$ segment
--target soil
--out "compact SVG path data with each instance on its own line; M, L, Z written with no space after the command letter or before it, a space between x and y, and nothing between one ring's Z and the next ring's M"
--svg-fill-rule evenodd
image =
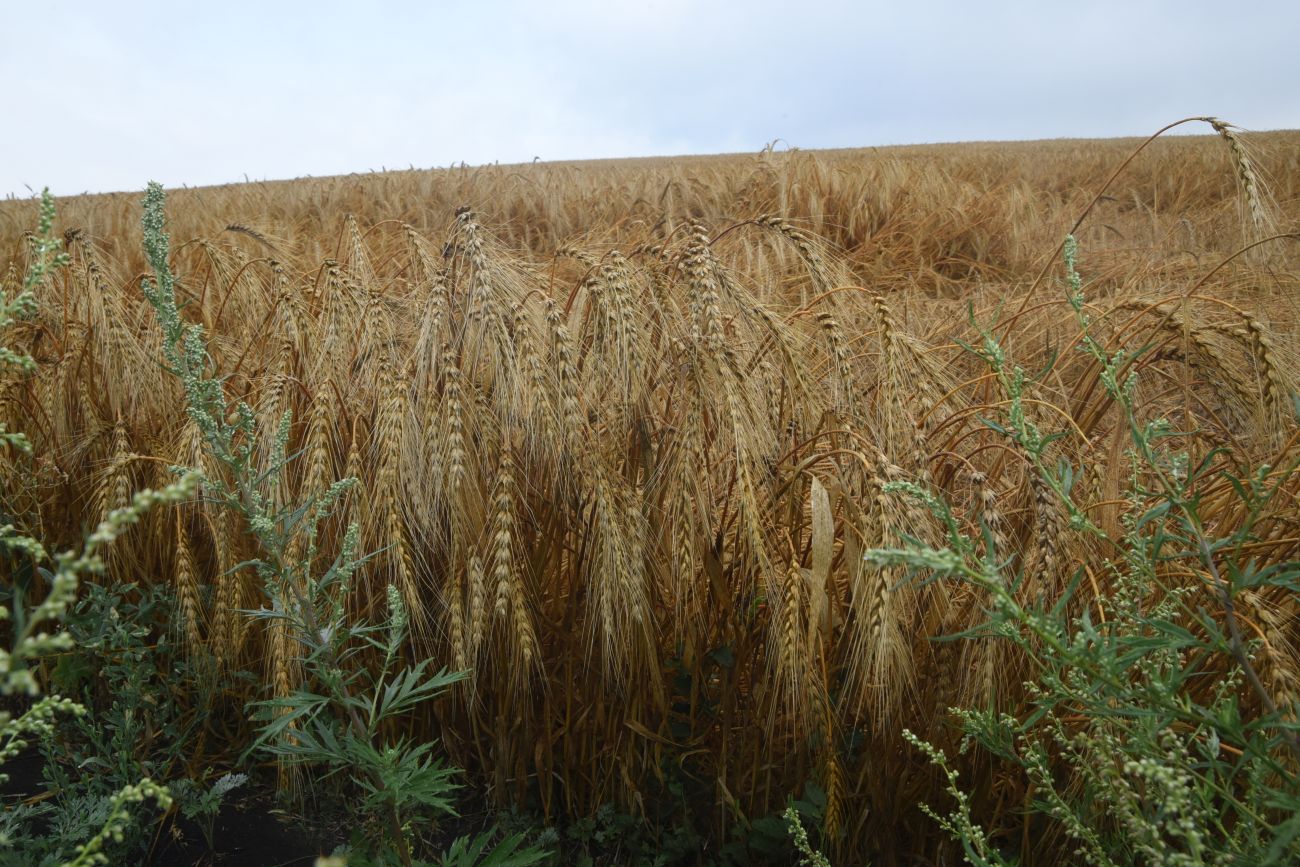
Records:
M334 850L335 842L315 839L307 831L306 825L282 814L261 798L253 797L224 806L218 815L214 827L215 852L209 852L203 834L198 825L178 816L161 829L150 857L143 863L155 867L197 867L211 865L228 865L242 867L288 867L295 864L310 867L320 855Z
M231 793L216 818L213 836L216 852L210 852L199 825L183 817L176 810L159 822L151 850L140 864L149 867L214 867L219 864L234 867L310 867L319 855L331 853L348 835L338 822L332 826L289 815L276 807L269 794L255 790L240 799L237 792ZM0 796L5 804L40 795L44 788L42 777L42 756L36 750L28 750L6 763L3 769L10 780L0 788Z

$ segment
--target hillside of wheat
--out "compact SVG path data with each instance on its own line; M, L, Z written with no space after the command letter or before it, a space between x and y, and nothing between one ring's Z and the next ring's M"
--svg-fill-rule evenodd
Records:
M1300 132L1241 135L1227 127L1215 134L1128 140L988 143L402 171L169 191L168 227L182 315L210 334L210 371L254 411L266 438L291 411L284 502L346 476L361 480L320 539L319 562L332 561L353 521L368 553L346 603L357 619L382 618L387 586L397 587L413 618L406 655L473 674L405 723L412 734L435 735L488 803L578 817L609 803L635 815L690 811L721 840L741 817L769 815L811 783L824 793L826 835L838 852L901 859L943 849L918 803L942 798L942 778L901 738L904 727L953 752L948 706L1024 707L1026 659L991 635L942 642L983 622L986 605L975 587L869 563L865 550L941 541L946 529L933 511L896 490L905 482L941 495L962 527L1021 577L1016 593L1086 611L1110 591L1112 551L1079 529L1006 432L1009 404L976 348L991 334L1023 376L1025 421L1051 434L1050 463L1068 466L1072 498L1097 525L1122 536L1131 473L1126 429L1091 357L1076 350L1080 327L1068 304L1060 244L1073 231L1092 334L1110 349L1130 351L1140 414L1182 430L1192 465L1209 461L1240 474L1300 461L1297 401L1300 342ZM64 198L57 223L72 263L39 286L37 314L14 327L9 342L34 356L40 373L0 381L0 421L29 435L38 461L3 455L4 510L50 539L70 543L141 487L165 485L177 464L216 474L176 381L163 374L162 334L145 299L138 192ZM155 513L114 551L108 573L119 581L173 586L183 642L227 667L263 673L229 702L289 693L303 675L289 638L240 612L274 605L247 564L253 540L228 514L201 501ZM1272 589L1239 598L1266 687L1287 702L1300 688L1296 598ZM1019 836L1026 787L977 750L961 757L978 816L997 835ZM1300 559L1300 476L1292 476L1257 521L1251 556L1263 565ZM0 202L0 270L6 294L22 282L35 203ZM1198 493L1203 514L1221 528L1243 520L1230 485L1208 481ZM1164 576L1210 599L1197 574Z

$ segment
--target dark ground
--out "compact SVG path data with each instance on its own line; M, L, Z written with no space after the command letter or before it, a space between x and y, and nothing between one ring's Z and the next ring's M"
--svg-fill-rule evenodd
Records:
M304 818L291 816L278 809L268 795L254 788L244 795L242 788L228 795L215 821L213 836L216 852L209 852L203 833L198 824L183 817L175 807L155 824L151 850L141 864L150 867L209 867L216 865L235 867L310 867L319 855L327 854L348 837L348 830L339 823L313 825ZM7 805L40 796L44 789L42 777L43 758L37 750L31 749L4 764L3 770L11 779L0 788L0 798Z

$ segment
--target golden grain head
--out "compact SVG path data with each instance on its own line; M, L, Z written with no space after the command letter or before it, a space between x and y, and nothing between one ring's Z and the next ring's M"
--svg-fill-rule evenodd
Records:
M1059 593L1078 563L1090 566L1076 603L1089 606L1105 590L1108 556L1071 527L1063 498L1026 467L1036 457L1004 436L1012 409L985 364L963 347L982 347L981 326L997 321L1012 367L1024 373L1023 421L1060 436L1043 454L1050 465L1082 469L1070 496L1094 520L1119 527L1130 464L1115 440L1123 422L1089 358L1071 349L1079 333L1062 288L1035 275L1132 142L1046 142L534 167L524 185L502 167L175 192L169 203L174 256L185 316L209 328L212 371L266 423L291 412L286 496L308 497L342 475L363 480L321 532L314 568L327 568L352 520L373 552L346 603L364 619L393 584L413 614L410 656L475 671L455 710L411 720L412 735L440 735L467 771L501 796L556 788L574 811L636 802L642 785L670 765L731 793L744 816L768 815L815 777L827 793L827 823L848 851L884 850L916 802L945 797L934 781L901 772L899 729L939 730L935 710L962 696L1002 709L1022 702L1020 662L983 641L936 651L930 637L976 626L986 599L863 561L866 549L942 540L944 525L908 486L940 493L984 556L1024 571L1024 596ZM1214 119L1214 135L1151 147L1077 230L1093 334L1137 372L1141 421L1173 420L1193 461L1227 445L1226 464L1283 466L1300 457L1295 414L1300 355L1300 248L1272 243L1266 268L1245 255L1234 203L1244 201L1255 236L1297 224L1296 133L1250 138ZM26 431L54 469L22 489L18 460L0 464L2 507L19 502L56 538L73 539L161 467L184 463L218 475L174 384L159 375L157 323L136 289L146 263L126 229L69 235L72 267L38 287L39 314L5 336L41 364L41 376L0 379L0 419ZM263 603L243 532L222 511L197 503L133 541L108 566L114 579L175 583L185 643L233 666L263 659L278 691L298 677L284 639L238 612ZM1297 619L1275 599L1246 602L1278 701L1296 700ZM0 202L0 251L6 291L26 268L30 204ZM91 195L60 204L68 226L119 227L136 223L132 202ZM1293 500L1255 544L1270 563L1300 556ZM1225 526L1244 519L1212 488L1205 504Z

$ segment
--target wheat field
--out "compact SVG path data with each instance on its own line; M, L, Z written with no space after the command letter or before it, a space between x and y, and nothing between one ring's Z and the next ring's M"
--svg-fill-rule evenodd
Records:
M1074 497L1102 527L1120 533L1126 438L1066 302L1058 249L1073 226L1095 331L1111 348L1149 348L1138 360L1140 410L1189 431L1188 451L1235 468L1300 459L1296 396L1300 340L1300 134L1206 129L1207 135L1157 138L1126 164L1142 140L1021 142L419 170L170 191L169 218L182 314L212 334L211 369L255 409L269 438L284 411L293 411L285 501L347 475L362 481L322 544L322 562L334 557L346 522L357 521L367 561L349 602L357 618L382 617L386 586L395 584L413 613L408 655L474 674L409 727L437 737L493 805L527 804L547 815L586 815L605 802L635 813L663 811L676 791L723 837L738 815L768 815L811 781L826 793L826 829L840 850L889 858L942 848L916 804L939 796L941 779L900 737L905 726L939 745L956 746L944 712L951 704L1020 707L1025 661L991 638L936 642L982 621L981 599L969 585L916 582L863 561L863 550L937 538L935 516L885 487L907 480L942 493L964 525L1024 571L1024 597L1054 599L1078 572L1082 609L1108 590L1107 551L1075 531L1039 477L989 422L1004 421L1005 404L983 363L966 350L989 327L1027 375L1026 403L1037 426L1059 433L1052 456L1075 467ZM143 297L139 194L121 193L61 199L60 226L72 263L39 288L39 314L18 327L13 343L34 355L41 374L0 381L0 421L27 431L42 461L31 474L5 472L8 507L53 540L72 540L140 487L165 484L171 465L205 465L200 432L182 410L181 388L161 371L161 334ZM199 503L156 513L112 555L115 579L172 584L185 642L231 666L264 672L259 695L286 694L300 675L288 640L238 612L270 604L245 562L251 541L227 514ZM1240 613L1262 640L1260 669L1270 690L1293 696L1300 682L1295 599L1254 595ZM1017 810L1030 794L985 757L965 756L980 818L999 834L1021 834ZM1294 481L1263 518L1255 555L1264 563L1300 558L1300 489ZM6 293L21 282L35 203L0 202L0 264ZM1230 490L1207 484L1201 503L1216 524L1239 522Z

